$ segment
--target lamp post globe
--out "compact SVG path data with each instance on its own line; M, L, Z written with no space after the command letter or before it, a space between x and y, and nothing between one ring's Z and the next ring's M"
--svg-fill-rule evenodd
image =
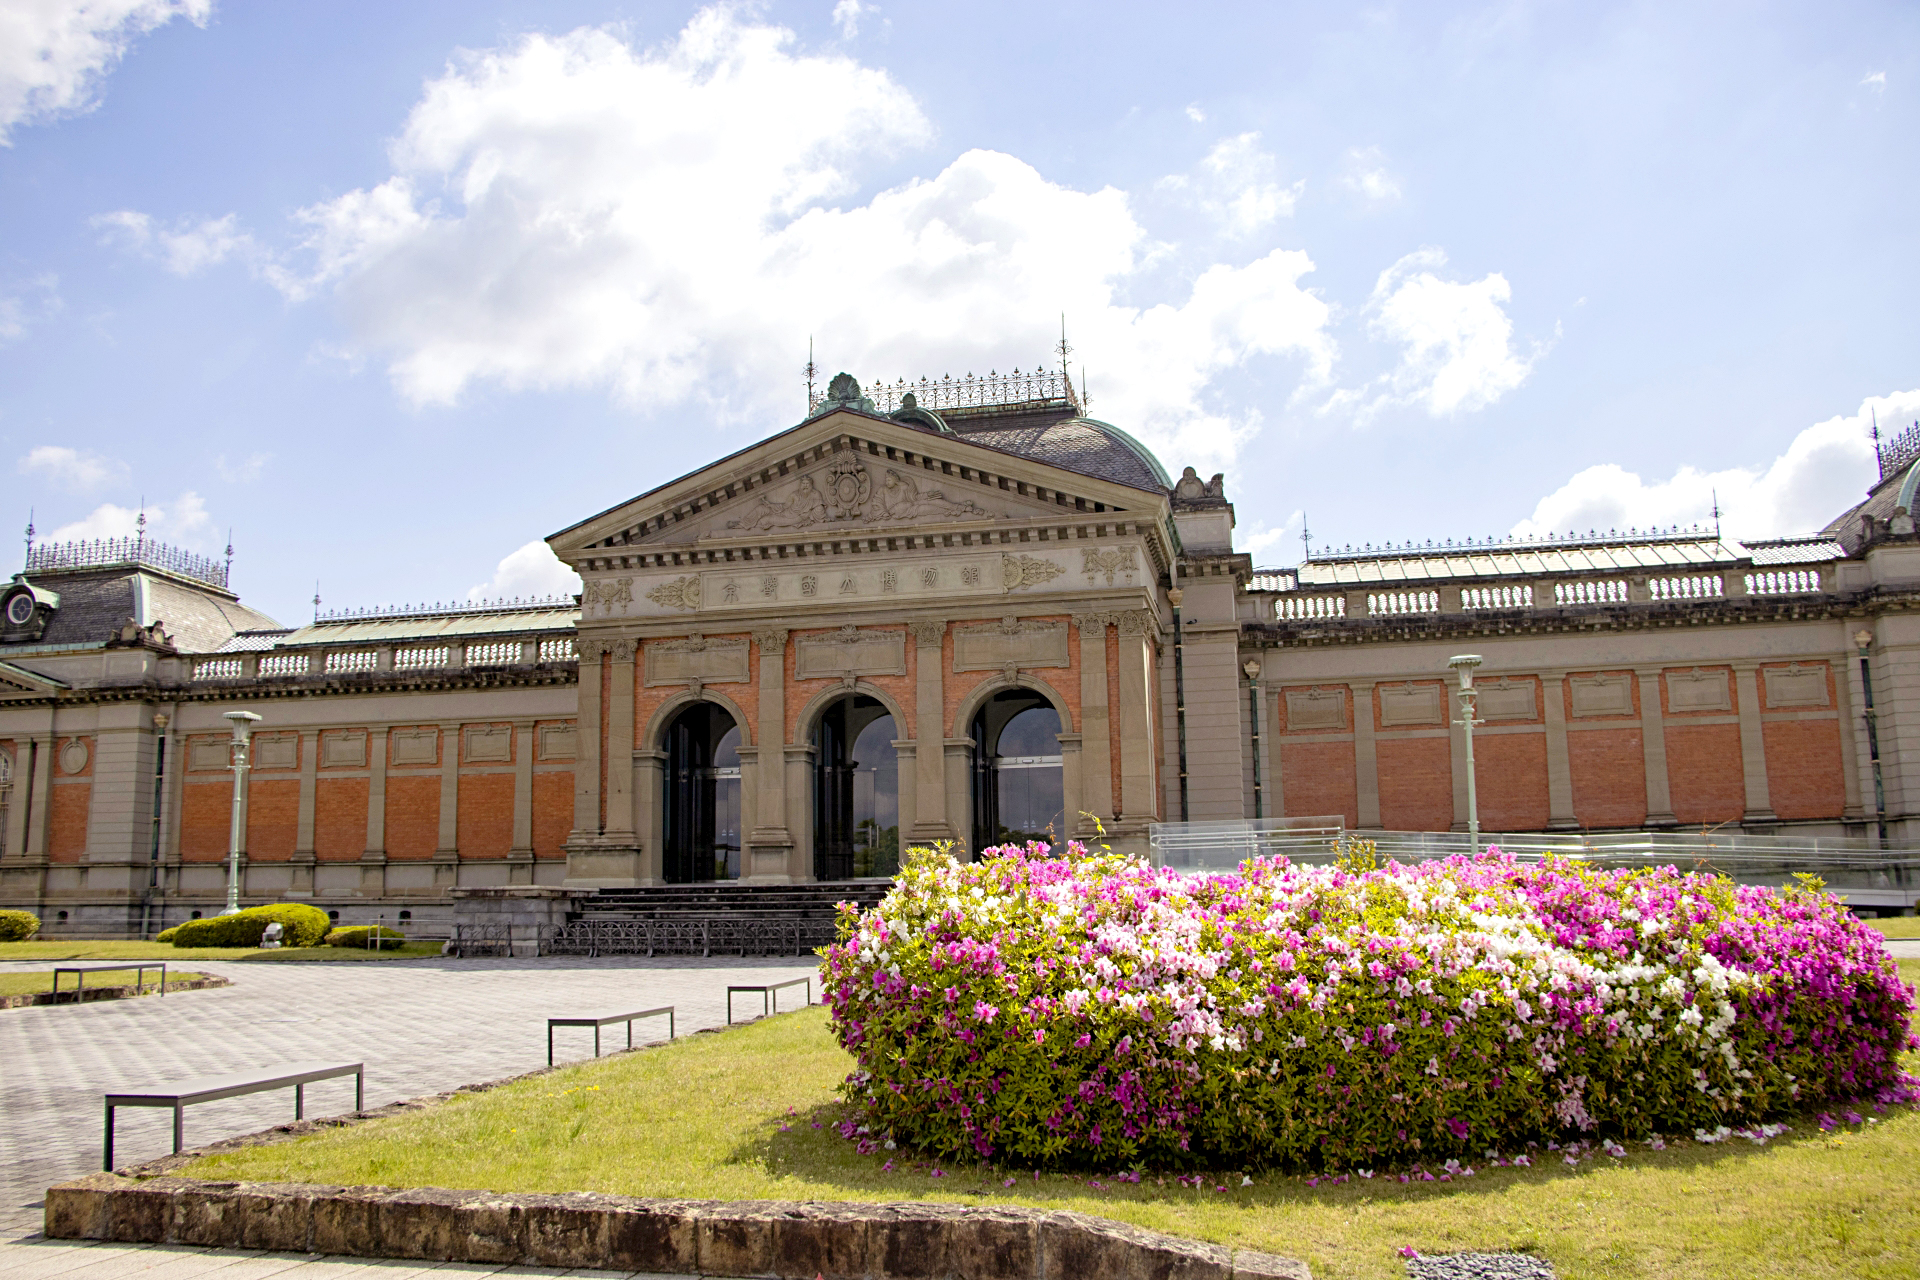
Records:
M253 725L263 718L257 714L245 711L231 711L223 714L232 727L232 739L229 745L230 765L234 775L231 809L226 906L220 915L233 915L239 913L239 856L244 839L245 803L245 776L249 768L250 736Z

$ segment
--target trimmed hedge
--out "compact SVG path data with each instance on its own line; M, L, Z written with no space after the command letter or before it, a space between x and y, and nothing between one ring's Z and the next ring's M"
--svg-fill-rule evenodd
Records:
M405 935L397 930L377 925L335 927L325 938L325 945L336 947L349 947L373 950L373 940L377 935L383 947L389 943L405 943Z
M277 922L283 925L282 944L287 947L307 947L319 945L332 925L325 912L307 904L279 903L244 909L236 914L187 921L162 932L157 940L169 942L176 947L257 947L269 923Z
M1193 877L1073 846L1062 860L1038 844L963 865L940 853L916 853L877 910L844 909L840 942L822 950L833 1030L858 1065L842 1089L865 1122L846 1126L867 1148L886 1138L941 1156L1043 1167L1340 1169L1465 1157L1583 1133L1640 1138L1735 1126L1858 1097L1913 1102L1919 1082L1900 1068L1914 1002L1880 936L1817 888L1777 891L1664 868L1605 872L1577 862L1522 863L1496 852L1417 865L1309 867L1256 858L1236 875Z
M30 912L14 910L0 910L0 942L29 940L37 934L41 926L40 918Z

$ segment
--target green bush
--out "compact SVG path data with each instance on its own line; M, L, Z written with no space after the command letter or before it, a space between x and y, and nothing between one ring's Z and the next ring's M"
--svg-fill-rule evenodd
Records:
M41 923L38 917L29 912L13 910L0 910L0 941L23 941L34 937L39 931Z
M405 935L398 931L381 925L362 925L335 928L325 937L325 945L336 947L346 947L373 949L373 941L377 936L382 947L392 943L396 945L405 943Z
M283 926L282 945L289 947L319 946L331 925L324 911L306 904L279 903L245 909L236 914L187 921L163 933L162 938L177 947L257 947L268 924L278 922Z
M177 935L180 926L175 926L164 930L155 936L155 942L171 944Z

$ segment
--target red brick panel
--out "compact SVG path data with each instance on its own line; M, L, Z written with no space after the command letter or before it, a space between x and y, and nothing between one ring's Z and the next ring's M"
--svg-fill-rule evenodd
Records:
M226 856L229 833L232 789L230 781L188 782L183 788L180 834L180 854L183 861L216 861Z
M462 858L504 858L512 847L514 790L514 777L511 773L466 774L460 779L457 819L457 847Z
M296 779L263 779L257 776L248 780L246 850L251 860L285 861L293 854L297 843L300 782Z
M1762 730L1766 755L1770 801L1774 813L1783 820L1831 819L1840 817L1845 807L1845 785L1841 754L1840 725L1837 720L1797 720L1765 723Z
M441 779L437 773L429 775L390 774L387 780L385 820L385 848L390 859L428 859L437 851L438 841Z
M1591 828L1615 828L1643 825L1646 815L1645 762L1641 729L1576 730L1568 733L1570 769L1575 817L1581 826Z
M1669 722L1664 728L1672 812L1681 823L1707 825L1741 821L1745 811L1745 788L1739 725L1735 724L1690 725L1683 722Z
M574 778L572 772L538 772L532 778L532 838L535 857L539 859L565 859L564 844L572 829L574 796Z
M358 861L366 849L369 808L369 781L366 777L343 778L323 778L316 783L315 829L315 854L318 861Z
M1446 737L1377 740L1376 749L1382 826L1389 830L1432 831L1449 829L1453 820L1453 800L1450 743Z
M1348 827L1358 827L1357 777L1353 742L1349 741L1326 742L1294 737L1280 744L1280 769L1286 816L1313 816L1343 814Z
M51 789L50 819L48 854L50 861L78 862L86 849L88 836L88 822L92 784L88 783L54 785Z
M1475 738L1475 774L1479 821L1483 830L1502 831L1537 830L1545 828L1551 820L1547 764L1547 741L1545 733L1518 733L1514 734L1484 734Z

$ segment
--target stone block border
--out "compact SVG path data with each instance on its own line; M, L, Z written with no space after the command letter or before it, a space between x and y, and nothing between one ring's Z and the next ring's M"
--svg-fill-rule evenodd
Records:
M902 1203L655 1200L588 1193L532 1194L208 1181L166 1175L143 1180L101 1172L50 1188L44 1205L47 1237L476 1263L642 1271L660 1274L838 1280L1311 1280L1306 1265L1293 1259L1183 1239L1084 1214L1017 1207Z
M139 992L131 985L112 987L86 988L82 1002L73 1001L71 988L63 989L57 1003L64 1005L83 1002L90 1003L99 1000L111 1000L158 994L156 985L150 984ZM178 992L228 986L232 984L229 978L207 975L197 979L169 980L167 987L168 996ZM0 1009L56 1004L53 993L42 992L16 995L0 996Z

